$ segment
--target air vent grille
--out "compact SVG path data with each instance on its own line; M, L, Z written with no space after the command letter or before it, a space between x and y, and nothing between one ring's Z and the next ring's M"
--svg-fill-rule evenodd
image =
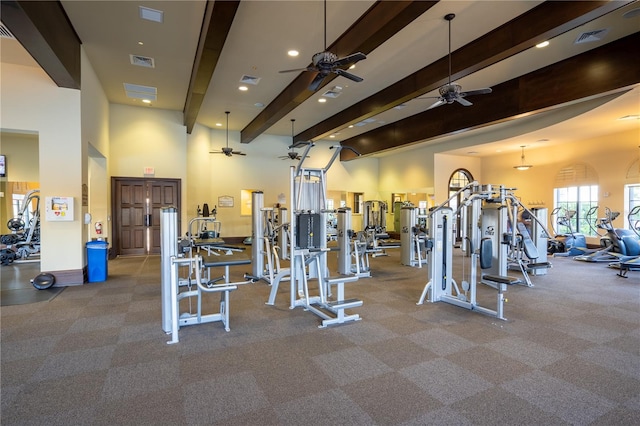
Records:
M575 40L574 44L579 44L593 42L602 40L607 33L608 33L609 29L601 29L582 33Z
M15 37L13 35L4 24L0 23L0 37L2 38L15 39Z
M132 65L134 65L149 68L155 68L155 62L153 58L130 54L130 60Z
M154 101L157 99L157 88L153 87L140 85L127 83L124 83L124 87L127 97L135 99L144 99Z
M330 98L336 98L341 95L341 92L333 90L328 90L330 91L324 92L322 96Z
M241 83L255 85L259 84L259 83L261 79L260 77L256 77L248 75L243 75L240 80Z

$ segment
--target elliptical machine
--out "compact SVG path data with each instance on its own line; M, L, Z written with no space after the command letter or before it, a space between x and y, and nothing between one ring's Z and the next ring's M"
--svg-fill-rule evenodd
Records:
M631 209L627 217L630 230L612 228L612 235L621 237L616 246L613 239L611 242L613 247L617 247L627 251L626 255L622 254L618 255L618 261L609 263L609 267L615 268L619 269L618 276L626 278L629 271L640 271L640 204Z
M584 254L587 250L586 237L582 234L573 232L572 219L576 215L576 210L568 210L562 207L555 207L550 214L554 238L549 240L548 247L548 253L554 256L565 257L569 257ZM559 226L563 226L568 228L568 233L558 234L557 230L553 225L554 221Z
M640 219L633 223L633 218L640 208L636 206L629 213L628 218L631 229L614 228L613 221L621 214L618 212L612 212L609 208L605 208L605 217L599 220L598 227L605 230L606 234L601 238L600 243L603 248L611 247L611 252L626 256L640 256L640 238L635 227Z

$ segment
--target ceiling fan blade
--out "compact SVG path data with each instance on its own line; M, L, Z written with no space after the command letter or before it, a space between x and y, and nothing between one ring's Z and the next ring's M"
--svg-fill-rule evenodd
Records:
M442 105L446 103L445 99L439 98L436 102L429 106L426 110L432 109Z
M305 68L301 68L284 70L280 70L279 73L300 72L305 71L311 71L315 70L315 69L311 67L307 67Z
M355 53L339 59L333 62L334 67L343 67L350 66L361 60L362 60L366 59L366 55L360 52L356 52L358 53Z
M477 95L493 93L491 88L481 88L483 89L478 89L469 91L461 92L460 95L463 96L470 96Z
M322 73L318 73L314 79L310 84L308 88L308 90L313 91L317 91L320 86L326 75Z
M462 97L456 97L453 99L462 105L465 106L469 106L473 105L471 102L467 100Z
M237 155L246 156L246 153L233 151L231 154Z
M363 78L347 72L341 69L337 69L333 72L335 73L356 82L360 82L363 81Z

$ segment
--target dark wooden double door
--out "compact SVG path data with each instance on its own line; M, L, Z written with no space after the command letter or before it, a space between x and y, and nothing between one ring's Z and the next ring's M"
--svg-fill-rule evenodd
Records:
M112 255L137 255L160 254L160 248L161 240L160 236L161 208L171 206L176 207L178 212L178 229L180 229L180 197L181 183L179 179L139 178L113 177L112 182L113 209L112 218L112 249Z

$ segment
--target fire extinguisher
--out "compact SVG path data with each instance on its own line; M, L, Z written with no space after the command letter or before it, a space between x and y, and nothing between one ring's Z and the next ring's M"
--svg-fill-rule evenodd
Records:
M100 222L96 222L95 225L95 231L97 235L101 235L102 233L102 223Z

